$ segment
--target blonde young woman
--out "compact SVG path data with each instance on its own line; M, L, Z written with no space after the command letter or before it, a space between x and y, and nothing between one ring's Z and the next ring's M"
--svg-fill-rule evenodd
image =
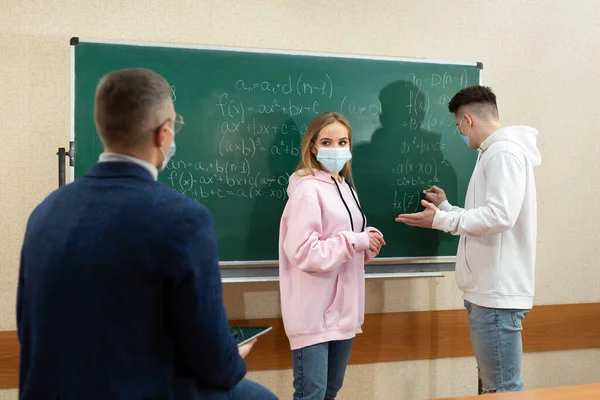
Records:
M301 161L296 171L290 178L288 189L289 198L280 222L279 253L281 305L284 324L293 354L294 400L334 399L342 385L353 339L360 331L364 318L364 290L365 282L364 265L378 254L384 242L382 234L374 228L366 227L366 219L353 186L351 175L352 130L346 118L336 112L327 112L315 118L308 127L301 145Z

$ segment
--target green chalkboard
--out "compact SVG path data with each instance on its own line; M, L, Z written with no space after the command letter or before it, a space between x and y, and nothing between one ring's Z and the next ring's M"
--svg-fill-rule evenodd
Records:
M172 84L172 96L176 109L185 119L185 127L177 136L177 153L159 179L179 191L206 205L214 216L221 261L277 261L279 220L287 199L287 183L297 164L300 143L307 126L316 115L329 110L341 112L349 119L354 131L353 167L356 186L369 224L383 230L387 243L379 257L397 259L432 258L455 255L458 239L439 232L408 227L394 222L396 214L420 210L421 192L433 183L443 187L452 203L461 205L476 158L475 152L468 149L458 135L453 116L447 110L447 102L461 88L479 83L480 67L475 63L456 64L428 61L246 50L200 48L137 43L97 42L73 40L75 178L82 176L96 161L102 149L93 122L94 91L101 77L112 70L131 67L147 67L163 75Z

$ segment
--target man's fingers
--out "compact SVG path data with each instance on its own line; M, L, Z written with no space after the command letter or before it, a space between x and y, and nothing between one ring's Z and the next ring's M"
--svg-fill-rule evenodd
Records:
M407 214L402 214L398 216L395 220L397 222L403 223L410 226L421 226L421 224L425 217L423 212L419 212L421 213ZM427 203L430 204L432 203Z
M423 218L422 212L418 212L420 213L406 214L400 214L396 219L396 220L409 221L415 221L419 220ZM430 204L432 203L427 203Z
M413 221L398 219L400 218L396 219L396 222L400 222L406 224L404 225L413 226L417 226L417 223Z
M427 208L435 211L437 208L434 204L429 202L425 200L422 200L421 203L423 206Z
M238 351L241 357L244 358L248 355L254 346L257 341L257 338L254 338L254 339L238 347Z
M428 189L424 191L427 193L439 194L443 193L443 190L440 188L436 186L433 186Z
M425 194L425 198L430 201L433 201L437 196L437 194L429 192Z
M405 224L411 223L417 220L417 218L405 216L400 215L394 220L397 222L407 223Z

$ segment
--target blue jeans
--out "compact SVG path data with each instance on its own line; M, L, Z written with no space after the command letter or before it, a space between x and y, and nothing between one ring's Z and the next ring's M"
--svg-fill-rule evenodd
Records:
M509 392L525 390L521 377L522 345L521 333L522 329L522 322L529 310L505 309L486 308L464 301L468 314L471 339L479 371L479 394L498 392Z
M325 342L295 350L292 353L293 359L294 391L293 400L333 400L342 386L347 365L351 350L353 339L348 340Z
M271 391L259 384L248 379L242 379L232 390L223 390L200 388L193 379L181 378L175 378L174 400L279 400Z

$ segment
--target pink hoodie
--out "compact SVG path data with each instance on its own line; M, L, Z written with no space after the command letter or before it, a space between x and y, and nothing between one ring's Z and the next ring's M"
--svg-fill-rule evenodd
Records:
M376 255L369 251L368 231L378 231L373 228L364 228L366 222L357 202L358 198L346 182L336 183L328 173L314 169L315 176L297 172L291 175L287 191L289 198L281 219L279 242L279 271L282 315L285 328L292 350L328 341L349 339L362 332L361 327L364 320L364 295L365 280L364 265Z

